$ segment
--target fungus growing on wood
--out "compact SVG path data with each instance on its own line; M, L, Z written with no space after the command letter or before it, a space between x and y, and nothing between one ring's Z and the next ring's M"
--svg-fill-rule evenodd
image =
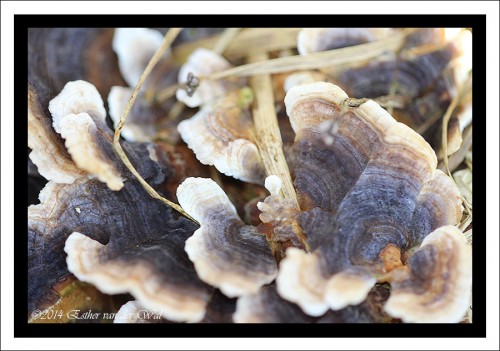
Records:
M29 262L31 272L29 285L35 299L38 294L49 294L52 282L67 274L63 246L68 254L67 262L69 271L81 280L90 282L104 292L111 293L130 292L146 306L154 310L162 310L173 320L197 321L203 318L206 303L211 289L199 280L183 249L185 241L197 227L185 218L176 218L170 209L157 200L152 200L137 181L129 179L121 191L114 192L98 181L81 178L71 185L49 183L40 196L41 204L30 207L28 212L29 234L32 249ZM161 169L150 161L147 179L157 181L163 178ZM147 147L143 147L139 159L144 160L148 155ZM46 264L54 267L47 277ZM142 206L134 206L138 201Z
M85 171L91 176L95 176L101 181L106 183L111 190L120 190L124 185L117 167L111 161L113 156L106 148L105 137L110 138L110 132L105 123L106 114L101 97L93 85L84 81L76 81L67 83L59 95L50 101L49 108L52 115L54 130L65 139L65 146L78 168Z
M332 66L321 70L328 75L328 79L318 79L310 74L305 76L308 81L330 81L340 86L350 97L363 99L367 98L375 99L384 105L396 119L419 131L436 148L439 160L445 157L440 149L441 139L441 129L435 125L437 121L444 113L467 79L472 66L472 35L469 31L456 28L421 28L413 31L406 38L403 46L398 51L390 50L374 60L356 62L352 64ZM298 37L299 50L302 42L313 43L322 48L316 51L328 50L327 47L340 47L343 38L349 38L348 31L370 34L372 29L320 28L322 29L304 29ZM470 98L465 97L460 100L460 111L450 121L448 128L448 156L458 150L462 142L462 132L471 122ZM397 30L381 31L377 28L378 35L376 39L380 39ZM300 78L300 72L289 77L292 82L296 74Z
M83 281L90 282L104 292L113 293L129 292L137 298L141 304L154 311L162 310L170 319L177 321L198 321L203 318L208 298L213 289L198 279L193 266L183 249L185 240L195 231L196 225L184 217L178 218L170 208L150 196L117 159L113 151L107 127L100 120L96 124L88 113L70 114L60 119L55 118L62 135L76 143L75 149L69 144L71 157L87 155L79 149L95 145L102 162L116 168L124 179L120 191L114 191L91 177L82 175L71 184L58 184L50 181L40 195L41 204L32 206L28 209L29 235L31 244L30 269L33 273L40 272L48 260L55 268L50 277L30 275L29 286L38 292L33 294L33 307L46 295L53 284L67 273L63 248L68 255L66 259L69 271ZM159 187L173 175L168 163L168 157L157 157L163 152L151 143L123 143L124 149L140 174L155 187ZM85 116L85 122L94 127L88 135L90 143L80 145L81 135L65 134L67 124L78 120ZM91 84L84 82L69 83L69 88L93 89ZM56 99L52 111L64 111L59 103ZM76 169L82 164L75 163ZM58 98L65 96L66 90ZM42 247L42 252L36 249Z
M214 106L203 108L192 117L179 123L178 130L182 138L193 151L200 162L204 164L213 165L222 173L244 181L261 184L264 178L264 168L257 147L254 142L254 129L250 112L247 108L248 104L248 87L231 93Z
M180 204L187 213L200 222L200 227L186 242L186 251L194 265L199 276L202 280L218 288L228 297L235 297L257 292L260 287L273 281L277 274L277 265L264 235L259 234L255 227L245 225L239 217L234 206L220 187L212 179L194 178L188 178L178 187L177 196Z
M114 322L198 322L205 323L258 322L333 323L460 322L469 305L471 292L471 253L461 230L469 226L471 219L462 219L462 196L452 178L435 167L441 157L440 169L454 171L446 156L466 152L472 117L469 68L465 63L462 43L454 40L442 29L305 29L299 37L298 57L292 51L245 53L247 65L235 68L220 54L240 29L225 31L220 41L188 46L178 52L193 52L179 72L170 53L161 56L181 29L172 28L164 41L158 31L145 29L116 29L113 45L124 78L135 90L119 81L103 93L110 80L95 86L77 77L63 81L56 75L54 86L33 66L37 59L31 47L28 114L30 156L41 175L50 180L40 195L40 204L28 207L29 271L29 311L53 307L61 283L76 278L108 294L130 293L135 300L124 304ZM133 90L139 94L118 127L126 140L118 143L119 130L113 139L101 97L107 94L111 118L117 127ZM253 185L231 180L194 161L195 155L201 163L215 166L220 172ZM470 179L459 177L466 172L454 174L461 188L470 187ZM411 126L427 138L443 146L433 149ZM446 133L439 133L438 114L446 113L441 126ZM179 134L193 152L177 143ZM106 30L109 50L112 54L110 32ZM374 49L364 59L363 47ZM244 28L236 37L249 36ZM351 63L345 58L350 51L354 58ZM195 113L182 104L200 109ZM330 58L339 65L328 67ZM215 47L214 52L200 47ZM209 169L214 180L207 178Z
M364 302L355 306L350 306L344 309L337 311L329 311L318 317L313 317L305 313L296 305L283 299L278 293L274 284L268 286L264 286L255 294L245 296L238 299L236 310L233 316L234 322L239 323L397 323L399 321L391 317L383 311L383 306L389 295L389 289L383 285L378 285L373 288Z
M161 44L163 40L163 36L158 30L143 28L116 28L114 34L112 47L118 58L118 62L120 69L122 75L129 86L135 86L143 72L149 60Z
M206 312L204 318L198 323L232 323L232 317L236 307L236 300L228 298L218 290L215 289L206 308ZM165 318L162 314L151 312L144 308L136 299L128 302L122 306L116 314L113 322L116 323L174 323L173 322Z
M454 226L443 226L426 236L420 247L409 259L407 265L393 270L389 274L388 280L391 284L391 294L384 308L389 314L406 322L449 323L457 323L461 321L470 303L470 296L472 284L472 262L471 247L467 245L466 239L461 231Z
M348 96L340 89L332 84L319 82L291 88L285 99L288 114L296 134L294 164L295 184L303 212L301 216L301 226L310 243L312 254L292 248L287 251L287 257L282 261L277 281L278 291L282 297L296 303L307 313L318 317L330 308L336 310L362 302L376 282L381 279L387 268L382 254L387 247L394 246L401 252L420 244L426 235L444 225L457 224L461 215L461 200L457 187L441 172L436 170L437 159L433 151L423 138L406 126L397 122L383 109L372 100L350 108ZM459 266L451 266L456 275L464 269ZM435 207L436 201L444 206ZM440 189L432 191L438 183Z
M224 58L211 50L200 48L191 53L186 62L179 71L178 79L179 83L188 85L188 89L179 89L176 94L178 100L190 107L199 107L221 99L229 92L236 89L246 86L246 80L241 78L230 78L212 81L205 79L199 81L199 76L207 76L213 73L225 70L233 66Z

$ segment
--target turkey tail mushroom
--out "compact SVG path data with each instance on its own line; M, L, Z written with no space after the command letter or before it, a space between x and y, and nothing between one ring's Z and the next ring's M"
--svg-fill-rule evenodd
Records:
M308 28L300 30L297 41L297 47L299 54L304 55L316 52L329 50L356 45L373 41L384 37L390 34L391 29L385 28Z
M277 265L265 237L257 232L256 228L243 223L237 214L236 209L222 189L212 179L194 178L188 178L178 187L177 194L180 204L187 213L200 222L201 226L186 242L185 249L194 265L198 274L202 280L218 288L228 297L235 297L256 292L260 287L273 281L277 274Z
M420 247L410 258L407 265L392 271L389 278L392 288L391 294L385 306L385 310L395 318L401 318L404 322L435 323L457 323L462 320L470 303L472 283L472 251L461 231L454 226L443 226L434 231L424 239Z
M288 114L296 134L294 149L294 183L301 201L301 226L311 245L311 254L292 248L287 251L287 257L283 260L277 280L278 291L282 297L296 303L308 314L318 316L330 308L336 310L362 302L376 282L387 272L388 266L383 253L390 247L396 247L398 254L421 242L429 232L442 225L457 224L461 201L455 185L441 172L436 170L437 161L435 153L422 137L405 125L397 122L375 102L351 99L339 88L329 83L318 82L294 87L288 93L285 99ZM459 275L463 268L451 265L449 269ZM438 183L441 187L438 192L430 192ZM438 202L445 208L433 207Z

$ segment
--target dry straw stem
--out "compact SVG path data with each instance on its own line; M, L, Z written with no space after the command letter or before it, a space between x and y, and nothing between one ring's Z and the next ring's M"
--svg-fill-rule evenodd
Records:
M443 151L444 156L443 160L444 168L453 181L449 166L448 151L448 124L452 114L461 99L472 90L472 75L470 75L464 84L459 88L458 92L451 102L448 108L443 117L442 122L441 146ZM462 195L462 200L469 215L471 214L472 205L468 203L466 199Z
M171 28L166 34L164 39L161 45L150 60L141 76L139 81L134 89L133 93L128 102L115 131L113 142L114 150L129 170L138 180L151 197L157 199L170 206L182 214L196 223L200 224L185 212L182 207L162 197L146 182L131 163L120 144L120 134L129 112L133 105L144 82L164 53L171 45L182 29L183 28Z
M423 135L426 131L444 116L439 113L437 113L420 125L416 130L419 134ZM472 94L472 84L466 82L460 87L463 89L460 89L455 98L458 99L457 106L460 101L470 99L470 97L466 97L467 95ZM453 64L447 67L447 69L453 69ZM456 107L454 105L452 112Z
M443 117L441 113L435 113L435 114L430 117L432 118L430 118L423 123L417 128L416 127L416 132L422 135L432 126Z
M300 211L298 200L292 181L283 150L282 140L274 103L273 87L270 74L264 74L250 77L250 85L254 94L254 106L252 112L255 128L258 149L264 164L266 175L277 175L282 181L281 195L286 199L290 199L294 202L296 210ZM250 55L247 61L252 62L258 62L267 60L269 56L265 53ZM297 236L306 250L309 251L309 247L299 226L297 226Z
M153 92L153 99L154 99L156 103L161 103L167 100L175 95L177 90L184 87L184 85L182 84L175 84L159 91L155 94Z
M283 181L282 192L283 197L291 199L295 202L296 208L299 209L297 198L283 151L281 136L274 104L273 89L272 82L269 74L264 75L254 76L250 78L250 84L255 97L254 101L253 116L256 131L257 145L264 164L267 175L276 175ZM249 57L249 61L254 62L267 60L267 54L256 54Z
M467 231L463 233L469 245L472 245L472 229L471 229L467 230Z
M253 53L259 53L272 51L276 51L295 48L297 44L297 38L300 28L245 28L236 34L228 45L226 49L221 52L228 60L232 61L244 58ZM216 43L220 41L223 36L228 35L225 31L224 33L208 38L188 43L182 44L173 49L172 55L175 62L183 64L189 55L197 48L205 48L210 49L216 47Z
M369 43L326 51L314 53L304 56L299 55L288 57L282 57L260 62L255 62L239 66L203 77L198 77L201 79L208 79L215 80L228 77L239 77L279 73L297 70L307 70L323 68L343 64L352 64L361 61L370 59L381 55L387 51L398 51L404 43L407 35L414 31L414 29L406 29L390 37Z
M472 215L467 215L461 222L458 227L463 232L472 222ZM468 239L471 244L472 242L472 233L471 228L468 232L470 231L470 241L468 237Z
M462 144L459 150L450 156L448 160L448 164L450 172L453 172L458 166L464 162L466 155L469 151L472 145L472 124L466 128L462 134L463 139ZM462 199L464 203L467 214L465 218L461 222L459 225L459 229L464 230L472 223L472 205L468 203L462 195ZM438 168L445 172L446 172L446 168L444 160L439 163Z
M227 28L220 36L218 40L214 46L213 51L218 54L222 55L227 48L228 46L237 35L240 32L241 28Z
M467 126L462 133L462 143L459 150L454 153L448 157L448 165L450 172L454 172L462 163L465 159L467 152L469 152L472 146L472 125ZM443 160L438 164L438 168L445 172L446 172L446 167Z

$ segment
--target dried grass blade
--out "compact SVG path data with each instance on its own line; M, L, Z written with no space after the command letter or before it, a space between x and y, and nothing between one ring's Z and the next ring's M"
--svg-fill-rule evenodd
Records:
M364 44L310 54L305 56L300 56L282 57L260 62L255 62L235 67L224 71L218 72L206 77L200 77L200 79L212 79L214 80L229 77L251 76L265 74L271 74L297 70L303 70L316 69L333 66L340 64L354 63L360 61L376 57L387 51L397 51L404 43L405 37L415 30L407 29L390 37Z
M140 78L128 102L115 131L113 142L113 146L115 151L122 161L130 171L138 180L151 197L157 199L170 206L182 214L196 223L199 223L184 211L182 207L162 197L145 181L132 164L120 144L120 133L126 121L129 112L133 105L144 82L151 72L154 67L168 48L169 48L182 29L183 28L171 28L166 34L164 39L161 45L150 60Z

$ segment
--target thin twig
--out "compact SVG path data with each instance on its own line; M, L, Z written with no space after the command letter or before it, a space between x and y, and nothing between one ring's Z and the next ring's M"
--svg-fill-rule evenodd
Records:
M195 219L190 216L178 205L161 196L145 181L132 164L123 149L119 141L121 131L126 121L127 116L133 105L144 82L164 53L171 45L182 29L183 28L170 28L165 37L161 45L150 60L141 76L139 81L134 89L133 93L128 102L118 124L114 134L113 145L115 151L122 161L130 171L138 180L151 197L157 199L170 206L182 214L196 223L198 223Z
M253 76L250 82L255 97L254 104L253 115L257 137L258 146L268 175L276 175L283 181L282 191L282 195L293 200L298 210L299 207L298 202L292 182L289 170L285 158L282 147L282 141L274 105L273 91L271 77L268 75ZM254 61L267 59L267 54L257 54L249 58Z
M177 90L180 88L185 88L185 84L181 84L178 83L171 85L161 90L154 94L153 93L152 101L153 99L155 103L162 103L175 95Z
M183 111L185 106L183 102L179 101L176 101L168 113L167 118L168 120L172 121L177 120L177 119Z

